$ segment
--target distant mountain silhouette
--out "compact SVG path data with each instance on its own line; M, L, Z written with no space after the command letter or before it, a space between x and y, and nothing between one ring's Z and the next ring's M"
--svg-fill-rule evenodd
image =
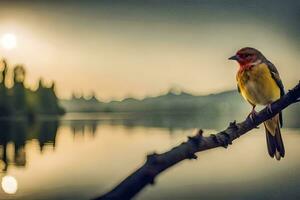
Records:
M133 98L126 98L120 101L102 102L93 97L87 100L81 97L77 97L73 96L73 98L69 100L61 100L61 105L65 108L67 112L130 112L140 116L140 118L151 115L151 119L164 116L164 119L176 116L187 120L186 123L190 120L201 117L198 122L210 123L211 120L218 120L221 122L228 122L228 120L241 120L245 118L251 110L251 106L247 104L236 90L225 91L220 93L198 96L182 91L180 92L171 90L170 90L164 94L153 97L147 97L141 100ZM294 105L284 111L285 125L289 127L300 127L300 105Z
M147 97L141 100L133 98L126 98L120 101L113 101L106 103L100 101L93 97L89 99L86 99L82 97L77 97L73 96L71 100L61 100L60 102L63 107L67 109L68 112L92 112L90 111L99 112L127 112L156 111L190 111L194 111L209 103L213 100L214 101L219 100L224 101L224 97L226 99L233 96L235 100L240 98L235 91L229 91L216 94L207 95L203 96L197 96L184 92L176 93L171 90L163 95L152 97Z

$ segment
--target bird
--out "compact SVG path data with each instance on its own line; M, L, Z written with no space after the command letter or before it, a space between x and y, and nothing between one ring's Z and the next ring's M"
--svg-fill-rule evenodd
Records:
M239 92L246 101L251 104L252 110L249 115L252 121L256 114L255 107L258 105L268 106L267 107L268 112L272 113L271 103L281 98L285 94L284 87L282 82L278 71L274 64L267 59L260 51L254 48L250 47L245 47L237 51L235 55L230 57L229 60L237 61L239 65L239 69L236 75L237 87ZM268 152L271 157L279 160L285 156L285 150L280 128L282 127L283 121L282 116L281 112L277 114L272 118L264 122Z

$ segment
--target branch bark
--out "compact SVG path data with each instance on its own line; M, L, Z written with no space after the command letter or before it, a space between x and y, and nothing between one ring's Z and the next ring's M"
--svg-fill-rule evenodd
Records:
M262 110L251 120L249 117L241 123L231 122L228 127L228 128L216 134L212 134L207 137L202 136L203 131L199 130L197 134L192 137L188 137L188 140L166 152L161 154L154 153L147 156L146 162L139 168L125 179L113 189L109 192L99 197L95 198L95 200L128 200L132 198L146 186L149 184L154 184L155 177L168 168L186 159L197 159L195 153L206 150L218 147L222 147L227 148L233 141L265 121L271 118L290 105L299 101L300 97L300 81L297 85L279 100L271 104L272 113L267 107Z

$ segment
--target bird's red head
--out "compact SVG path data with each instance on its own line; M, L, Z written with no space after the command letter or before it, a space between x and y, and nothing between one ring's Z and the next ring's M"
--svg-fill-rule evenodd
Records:
M236 54L228 59L232 60L236 60L239 63L241 68L246 68L259 62L263 59L263 56L261 52L256 49L250 47L246 47L241 49L240 49Z

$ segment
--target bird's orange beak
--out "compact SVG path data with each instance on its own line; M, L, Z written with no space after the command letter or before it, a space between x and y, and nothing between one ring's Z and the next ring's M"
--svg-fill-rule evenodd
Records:
M233 57L232 55L229 59L228 57L229 60L234 60L238 61L238 57L235 55Z

